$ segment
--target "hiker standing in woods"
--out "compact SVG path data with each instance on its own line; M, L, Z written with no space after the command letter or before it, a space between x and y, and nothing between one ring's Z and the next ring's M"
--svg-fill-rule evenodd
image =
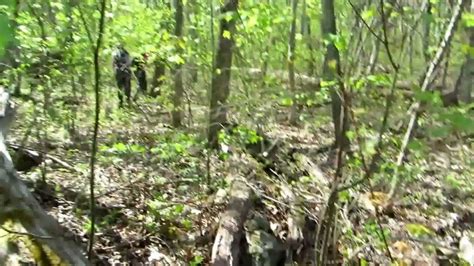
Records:
M119 102L119 106L123 108L123 99L124 93L127 98L128 105L130 104L131 96L131 62L129 52L122 46L124 45L119 45L113 54L113 66L116 80L119 91L118 92Z

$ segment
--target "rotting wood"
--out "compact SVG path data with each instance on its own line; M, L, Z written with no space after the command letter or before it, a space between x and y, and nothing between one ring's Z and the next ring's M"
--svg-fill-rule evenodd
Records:
M275 177L280 179L293 180L303 176L311 176L314 180L321 188L321 194L329 193L329 179L315 162L284 141L272 139L262 132L257 132L261 138L260 143L244 147L250 155L263 166L263 170L271 177ZM314 255L314 246L316 230L316 219L298 209L296 197L289 187L285 187L285 195L281 195L285 200L290 211L287 221L288 225L288 235L286 243L286 261L287 265L296 262L302 265L306 262L311 262L315 260ZM235 238L231 237L236 235L235 231L231 233L229 238L229 230L228 228L225 237L228 237L227 241L235 243L238 248L234 248L230 244L226 243L226 253L222 253L224 258L221 263L212 265L234 265L239 262L242 256L234 254L230 251L242 252L242 247ZM220 229L224 227L231 228L236 231L236 225L240 225L240 221L236 222L222 223L222 219L230 222L231 218L221 219ZM214 259L214 249L219 247L218 245L224 241L220 239L218 235L214 244L213 257ZM246 215L239 211L232 214ZM245 182L249 188L248 181ZM240 168L245 164L240 164Z
M7 169L2 165L0 172L0 204L2 207L0 211L0 221L4 221L7 219L16 219L30 235L42 236L36 240L40 243L48 247L65 262L74 265L89 265L83 254L81 248L77 246L74 242L66 238L65 233L61 228L58 222L56 221L44 211L25 185L18 178L15 172ZM5 161L5 156L2 157Z
M283 176L278 176L279 179L283 177L289 180L295 179L304 175L311 176L318 185L322 194L329 194L330 180L315 162L305 155L295 151L295 148L281 140L274 140L262 133L258 133L262 138L261 143L278 143L266 159L262 162L261 153L267 149L260 149L257 153L253 150L246 147L248 151L256 160L261 162L267 168L271 168L266 172L270 176L276 176L279 172ZM287 220L288 230L288 234L286 244L286 265L293 265L294 261L300 265L306 265L306 263L315 261L314 252L314 247L316 231L316 221L306 213L302 213L297 203L296 196L289 186L282 187L284 194L282 196L290 209Z
M243 182L237 179L232 184L229 203L227 209L220 218L219 226L212 249L212 255L211 264L215 266L220 266L239 265L243 251L241 245L241 241L244 236L244 230L243 225L252 206L252 190Z
M66 233L61 227L57 221L47 214L36 200L27 187L18 177L9 153L4 142L4 136L13 120L14 112L13 107L9 104L8 95L4 96L0 104L3 108L0 111L0 204L0 225L9 220L20 223L26 232L24 232L32 236L41 236L34 240L48 248L57 256L61 259L61 263L66 263L70 265L87 265L89 264L82 252L81 248L72 241L66 238Z
M25 147L15 144L8 144L9 147L18 152L21 152L26 154L31 157L35 160L39 162L38 164L40 164L44 159L48 159L62 167L68 170L75 172L81 172L73 166L57 157L46 153L45 152L36 150L31 148Z

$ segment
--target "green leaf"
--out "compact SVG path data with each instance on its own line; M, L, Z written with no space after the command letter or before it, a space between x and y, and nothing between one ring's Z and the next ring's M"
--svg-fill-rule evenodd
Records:
M147 149L143 146L136 144L134 144L130 146L130 150L135 153L144 153L146 150Z
M439 91L434 92L428 91L416 91L415 94L415 98L420 101L430 103L436 105L441 105L442 103L441 96L439 92Z
M454 188L459 188L466 185L466 184L458 179L455 174L451 173L445 177L445 182L449 185Z
M354 140L356 136L356 133L353 131L348 131L346 132L346 136L347 136L349 140Z
M112 148L114 151L119 152L123 152L127 151L127 145L123 143L115 143Z
M175 210L176 214L180 214L183 213L184 209L184 205L182 204L177 204L175 207L174 212Z
M421 224L417 224L413 223L412 224L408 224L405 226L408 233L415 237L420 237L424 236L433 235L434 234L432 230Z
M339 195L338 195L341 202L349 202L350 198L350 194L348 190L343 191L339 192Z
M248 27L251 28L255 27L258 24L257 20L257 16L253 15L255 16L251 16L248 21L247 24Z
M175 55L170 56L167 60L172 63L180 64L184 64L185 62L183 58L179 55L175 54Z
M469 114L465 114L461 112L456 112L448 114L442 116L451 123L451 126L455 129L466 133L470 133L474 132L474 119L470 117L469 118Z
M367 21L373 17L375 13L374 9L367 9L362 12L361 17L366 21Z
M7 46L10 41L13 40L13 31L9 23L9 19L8 15L2 12L0 12L0 57L4 55L6 46ZM9 8L13 7L14 3L12 0L0 0L0 7L5 8L8 10Z
M337 81L333 80L334 81L329 81L321 80L320 85L323 88L331 87L337 85Z
M409 142L408 147L410 150L414 151L418 151L422 150L424 146L423 143L418 140L413 140Z
M474 27L474 13L464 13L462 18L465 26L466 27L471 28L469 27Z
M192 221L188 219L183 219L181 222L181 223L185 228L187 230L191 230L193 225Z
M196 255L190 263L190 266L196 266L201 265L204 260L204 257L199 255L197 255L197 257Z
M289 97L281 99L281 101L280 101L283 106L292 106L293 104L293 99Z
M429 132L431 136L431 137L436 138L444 138L449 136L451 132L450 128L446 126L441 126L439 127L434 128Z
M380 74L378 75L369 75L367 78L367 80L372 82L374 85L379 86L385 86L389 87L391 84L390 76L389 78L388 75L384 74Z
M226 30L224 30L222 34L223 37L227 39L231 39L231 32Z

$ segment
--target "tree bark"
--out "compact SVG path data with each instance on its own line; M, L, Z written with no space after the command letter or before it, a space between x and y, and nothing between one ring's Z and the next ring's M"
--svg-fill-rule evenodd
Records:
M423 29L424 33L423 44L423 54L425 59L425 63L429 63L431 56L429 50L430 42L431 30L432 10L432 6L431 1L427 1L426 3L426 7L425 14L426 16L424 20Z
M346 135L349 125L347 108L344 106L347 100L344 89L344 86L341 80L341 74L340 57L338 49L332 41L329 41L326 47L326 50L323 69L323 78L327 81L335 81L337 85L331 90L332 110L332 116L334 125L335 141L335 147L346 149L349 148L349 141ZM329 39L331 35L337 35L336 20L334 6L334 0L322 0L322 20L321 22L323 38Z
M213 148L218 148L218 133L221 128L227 126L227 99L230 93L230 86L232 59L234 43L234 39L236 19L236 15L232 13L232 18L228 19L223 16L220 22L220 26L219 41L213 69L211 91L210 110L210 114L208 134L208 138L209 146ZM237 11L239 2L238 0L227 0L221 10L222 14L229 12L234 13Z
M307 48L309 52L308 67L308 75L312 77L315 73L315 61L314 52L311 34L312 34L311 29L311 19L307 13L307 4L306 0L304 0L302 4L301 26L301 32L302 34L305 38Z
M196 0L190 0L192 1L188 1L187 6L186 12L188 28L188 34L191 40L195 41L195 40L199 39L199 35L196 29L198 25L193 25L191 20L192 14L198 14L197 5ZM197 57L193 56L192 55L187 63L192 82L194 83L198 82L198 66L196 63Z
M154 70L152 79L151 84L151 89L150 94L152 97L156 97L160 95L161 94L160 89L161 85L163 84L163 80L166 72L166 67L164 63L162 58L159 57L155 59L154 64Z
M172 121L174 127L180 127L182 124L182 119L183 115L182 108L182 101L184 92L182 66L184 65L180 62L177 62L174 71L174 81L175 89L173 99L173 104ZM183 0L175 0L175 23L176 21L175 30L175 36L180 42L183 34L183 24L184 20L183 7ZM181 54L182 50L179 44L177 46L177 52Z
M212 251L211 265L218 266L232 266L240 265L242 250L241 241L244 236L244 230L243 225L252 206L251 197L251 190L244 182L237 180L233 184L231 190L230 201L227 209L220 219L220 223L213 246Z
M295 80L295 62L296 36L296 20L297 12L298 0L292 0L292 19L289 38L288 45L288 56L287 60L288 64L289 88L293 98L293 102L289 116L288 120L290 124L296 124L298 116L297 110L296 93L297 95Z
M474 80L474 57L472 56L472 52L467 51L466 58L461 68L461 70L455 86L455 91L457 95L459 101L466 103L472 103L472 95ZM465 28L468 35L469 41L470 48L474 47L474 26ZM472 1L470 7L466 7L467 11L470 9L470 12L474 12L474 1Z
M101 79L100 62L100 54L102 47L103 39L103 35L105 27L105 19L107 0L101 0L100 5L100 14L98 28L97 39L93 47L94 77L94 95L95 103L94 122L91 151L90 162L90 176L89 181L90 203L90 222L91 226L90 230L88 246L88 252L89 258L92 256L95 233L95 218L96 220L95 207L96 202L95 199L95 169L97 157L98 145L99 140L98 139L100 120L100 113L101 109L100 105L101 101L101 88L100 83Z

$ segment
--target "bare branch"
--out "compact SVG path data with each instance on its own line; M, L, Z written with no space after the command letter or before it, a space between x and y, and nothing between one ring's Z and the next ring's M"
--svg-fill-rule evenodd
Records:
M463 11L463 7L467 0L459 0L455 8L451 19L447 28L444 36L434 57L431 61L423 77L421 85L421 92L429 91L433 81L433 77L449 47L451 42L457 25L461 17ZM416 101L411 108L412 111L407 130L405 134L400 152L397 160L395 172L392 178L391 187L389 198L393 197L398 181L399 170L403 164L408 151L408 145L412 138L415 130L420 113L421 101Z

